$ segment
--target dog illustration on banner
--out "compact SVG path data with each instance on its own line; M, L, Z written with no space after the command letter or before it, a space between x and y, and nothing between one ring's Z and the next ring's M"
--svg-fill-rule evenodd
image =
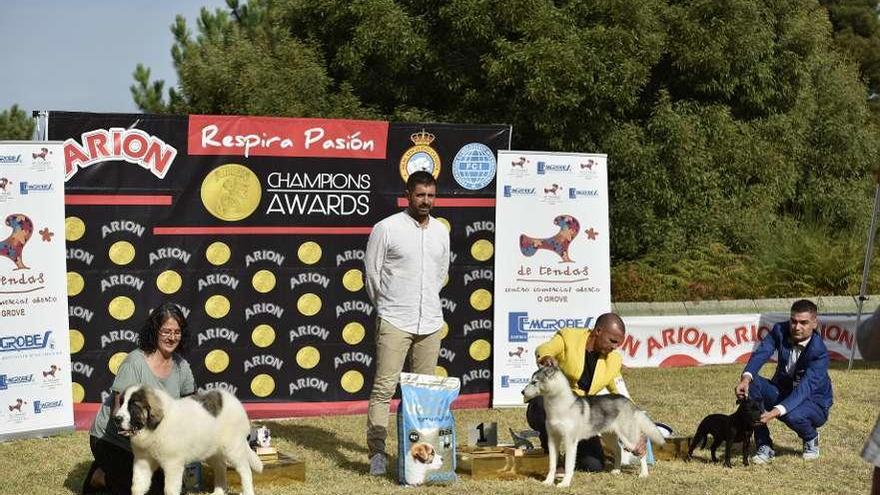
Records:
M552 194L558 197L558 193L561 188L558 184L554 183L551 187L544 188L544 193L547 194Z
M531 237L524 234L520 236L520 247L522 254L529 257L534 255L540 249L545 249L556 253L561 258L560 262L567 263L574 262L569 256L569 246L572 241L578 234L580 230L580 225L578 220L570 215L560 215L554 218L553 223L559 227L559 231L551 237L547 238L541 238Z
M524 169L525 165L529 163L529 160L526 158L521 156L518 160L515 160L511 161L511 167L518 167L522 169Z
M514 356L519 357L517 358L522 357L523 353L525 352L525 348L521 346L518 346L515 351L508 351L509 358Z
M10 412L14 411L18 411L19 413L23 412L21 407L27 403L18 397L13 405L9 405L8 408Z
M4 192L8 189L6 189L10 182L8 178L4 177L0 177L0 190L4 191Z
M48 156L49 152L48 148L43 148L42 147L40 153L32 153L32 157L35 161L38 158L45 160L46 160L47 156Z
M56 373L61 370L60 369L57 365L54 364L53 363L48 371L42 371L43 377L46 378L50 376L53 378L56 378Z
M15 270L26 269L30 268L24 264L22 256L24 247L30 239L34 230L33 223L29 217L20 213L8 215L5 220L6 225L12 228L12 233L4 240L0 244L0 255L4 256L10 259L16 266Z

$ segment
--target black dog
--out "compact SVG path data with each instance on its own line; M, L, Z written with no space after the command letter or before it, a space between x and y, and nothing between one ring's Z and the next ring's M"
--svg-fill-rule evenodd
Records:
M690 459L693 452L702 441L700 448L705 448L709 433L713 438L713 442L710 448L712 462L717 462L716 451L721 442L725 442L725 458L724 465L732 468L730 459L731 447L734 442L743 442L743 464L748 465L748 454L754 427L760 420L763 409L759 403L751 399L738 399L738 409L732 415L716 414L710 414L701 421L694 436L689 445L688 459Z

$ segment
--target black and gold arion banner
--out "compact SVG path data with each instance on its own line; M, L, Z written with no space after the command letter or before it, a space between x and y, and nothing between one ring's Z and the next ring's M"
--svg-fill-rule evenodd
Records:
M509 148L510 127L499 125L399 124L373 121L49 112L48 139L65 141L66 183L66 227L71 345L75 401L97 402L107 390L122 359L135 347L138 331L152 307L168 299L179 304L188 316L192 337L190 360L199 388L231 388L242 400L295 402L367 400L375 367L374 310L363 288L363 256L368 235L375 222L404 208L404 179L415 170L430 170L439 180L435 215L450 228L453 263L442 296L446 324L437 374L461 377L462 393L489 392L491 385L492 300L494 239L495 151Z

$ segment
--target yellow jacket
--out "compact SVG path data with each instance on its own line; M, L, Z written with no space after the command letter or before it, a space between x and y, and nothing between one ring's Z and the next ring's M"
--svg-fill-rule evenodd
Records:
M616 350L603 357L599 357L589 390L585 392L578 386L578 382L584 370L586 346L590 331L579 328L562 328L550 340L538 346L535 352L537 358L551 356L559 362L559 367L568 379L573 391L580 396L589 395L595 395L606 387L613 393L619 393L617 387L616 380L621 377L622 355Z

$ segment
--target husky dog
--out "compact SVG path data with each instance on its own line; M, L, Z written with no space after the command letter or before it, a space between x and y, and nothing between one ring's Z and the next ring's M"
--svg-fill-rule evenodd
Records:
M660 446L664 443L664 437L649 417L624 396L615 394L596 396L579 397L570 388L569 382L561 371L555 366L541 368L533 374L530 381L523 390L524 400L528 401L540 395L544 397L548 438L549 472L543 483L551 486L555 479L559 445L565 457L565 474L558 487L570 487L574 472L577 445L579 441L608 432L616 433L626 449L633 449L644 435ZM643 455L639 477L646 477L648 473L647 462ZM620 470L620 457L615 456L613 469Z

